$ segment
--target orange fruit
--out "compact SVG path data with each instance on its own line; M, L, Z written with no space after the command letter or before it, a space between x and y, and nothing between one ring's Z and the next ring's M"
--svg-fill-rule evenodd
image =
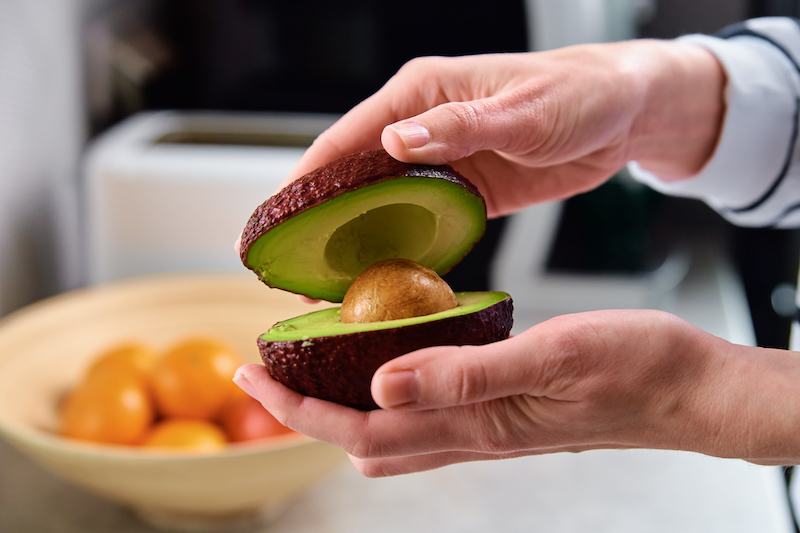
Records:
M166 417L173 417L212 420L219 415L223 407L238 387L231 381L235 371L243 362L238 353L227 345L215 339L203 338L191 338L175 345L160 358L152 372L150 382L159 413Z
M190 419L180 419L174 418L164 420L155 424L151 430L144 438L141 443L144 448L157 448L198 453L213 453L225 448L227 440L225 434L221 428L215 424L207 421Z
M136 342L129 342L112 347L101 354L90 367L87 372L87 378L95 374L108 372L115 373L120 372L135 373L145 377L152 371L158 358L156 351L144 344Z
M66 437L97 442L116 444L134 444L145 432L154 421L154 408L146 383L137 374L115 373L107 373L88 377L67 396L61 410L61 434Z
M294 432L280 423L257 401L245 393L241 392L234 395L224 408L220 416L220 424L231 442L244 442L262 439Z

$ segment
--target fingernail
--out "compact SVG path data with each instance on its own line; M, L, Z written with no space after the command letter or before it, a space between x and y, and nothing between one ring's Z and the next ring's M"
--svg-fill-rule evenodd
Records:
M430 133L426 127L414 122L404 122L391 125L389 127L394 130L403 142L406 148L410 149L414 149L422 147L429 143L431 139Z
M259 396L257 392L253 386L245 376L237 369L233 378L233 382L238 386L246 393L254 399L260 402Z
M383 407L395 407L416 402L419 396L416 371L400 371L381 375L378 379L377 387L377 391L380 397L379 404Z

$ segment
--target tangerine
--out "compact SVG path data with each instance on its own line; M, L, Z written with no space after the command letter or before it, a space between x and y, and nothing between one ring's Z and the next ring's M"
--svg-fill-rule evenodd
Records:
M115 373L89 375L67 396L61 410L61 434L67 437L84 440L114 444L133 444L142 436L152 423L155 417L153 403L146 384L137 374Z
M150 381L158 411L165 417L189 418L205 420L213 420L219 415L223 407L238 388L232 381L235 370L244 363L239 354L228 345L215 339L205 338L191 338L174 345L160 358L152 372Z
M113 373L122 372L132 372L147 377L154 367L158 359L158 355L154 349L142 343L136 342L129 342L114 346L101 354L89 368L86 374L88 378L95 374L109 372Z
M216 453L225 447L227 440L225 434L221 428L215 424L204 420L171 418L156 423L140 443L146 448L154 448L171 449L178 451L201 453Z

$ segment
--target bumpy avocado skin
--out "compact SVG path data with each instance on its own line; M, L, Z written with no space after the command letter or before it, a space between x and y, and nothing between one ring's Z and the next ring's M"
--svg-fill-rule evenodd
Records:
M261 204L250 217L242 233L240 251L240 258L245 266L256 273L263 280L257 265L248 264L247 258L251 245L263 234L291 217L343 194L369 185L404 176L437 178L447 180L460 185L477 197L482 197L477 188L469 181L448 165L436 166L404 163L394 159L384 150L372 150L348 155L333 161L296 180Z
M371 397L370 384L375 371L384 363L403 354L430 346L453 345L482 345L508 338L513 324L513 300L509 297L501 301L472 313L402 327L291 341L266 341L259 339L258 344L262 359L273 379L302 394L342 404L362 410L372 410L378 407Z

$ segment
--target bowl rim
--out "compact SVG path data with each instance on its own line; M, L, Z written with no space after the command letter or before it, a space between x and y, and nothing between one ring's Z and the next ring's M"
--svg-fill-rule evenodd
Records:
M117 280L105 281L90 285L81 286L41 298L0 316L0 328L7 327L7 323L12 323L42 309L61 304L77 298L96 295L100 297L102 292L110 291L129 291L140 285L170 285L176 282L189 285L196 282L209 280L218 281L239 282L254 278L244 273L221 271L199 271L197 272L170 272L146 274L134 276ZM268 287L264 286L265 290L275 290Z
M145 448L135 445L116 445L71 439L19 424L8 423L0 420L0 436L13 445L20 441L28 445L54 453L76 457L91 457L95 459L99 457L115 460L182 461L190 461L205 460L209 458L240 457L280 451L312 445L320 441L299 433L289 433L247 442L230 442L221 450L211 453L195 453L184 450L173 450L162 448Z
M322 442L297 432L283 434L247 442L229 442L222 450L212 453L193 453L182 450L173 450L157 448L150 449L134 445L117 445L70 439L49 431L27 425L14 420L0 418L0 438L18 448L20 443L53 453L78 457L159 461L195 461L216 458L248 456L312 445ZM156 285L189 284L207 280L245 281L253 278L245 273L223 272L170 272L143 275L80 287L40 299L0 317L0 331L22 325L35 313L47 312L52 308L67 304L74 299L103 295L110 291L131 291L142 285Z

